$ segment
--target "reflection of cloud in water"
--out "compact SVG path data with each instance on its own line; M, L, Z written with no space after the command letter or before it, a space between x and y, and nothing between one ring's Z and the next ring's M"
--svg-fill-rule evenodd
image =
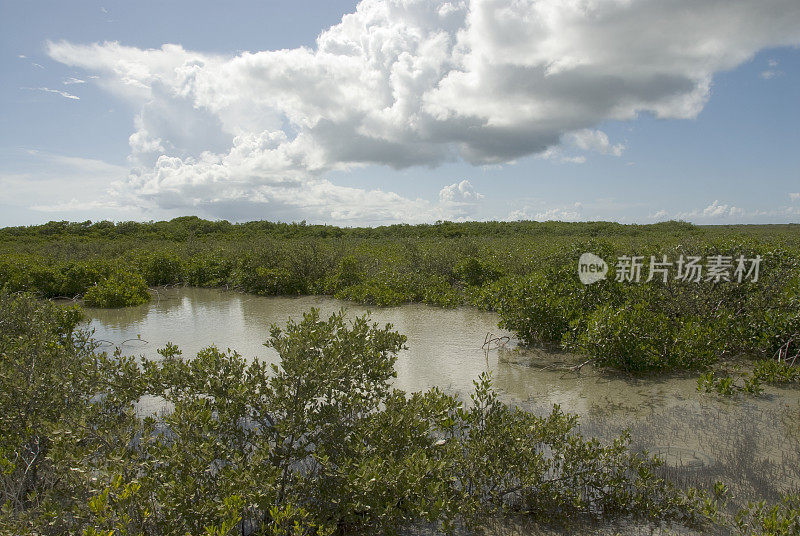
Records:
M125 331L142 322L151 312L151 304L144 304L138 306L115 309L85 308L87 316L90 320L90 326L94 328L98 328L98 323L102 323L103 330L110 330Z

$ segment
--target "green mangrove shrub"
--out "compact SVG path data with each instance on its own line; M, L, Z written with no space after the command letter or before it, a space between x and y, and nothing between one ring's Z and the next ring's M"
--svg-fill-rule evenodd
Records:
M269 268L258 266L250 273L241 273L239 281L243 289L248 292L260 295L271 296L304 294L306 287L306 283L294 273L282 268Z
M600 364L630 371L643 371L668 367L668 357L672 336L668 319L664 314L654 313L643 303L636 303L620 308L609 306L599 308L589 317L586 330L579 333L574 345L578 350L595 359Z
M800 304L796 291L797 263L785 250L735 242L696 245L705 256L724 255L734 259L737 251L749 257L761 256L764 265L757 281L714 281L707 277L698 281L677 281L673 278L648 280L646 268L637 282L616 281L613 272L604 280L588 285L581 284L577 277L577 261L580 251L605 251L604 258L615 258L602 243L581 244L562 254L554 255L544 268L529 276L515 279L509 284L489 288L507 294L488 298L479 295L478 299L496 308L501 317L501 325L516 332L522 341L528 344L560 342L562 347L589 354L597 364L633 371L685 369L703 369L720 360L744 356L756 359L770 358L780 352L793 355L800 351ZM663 258L658 248L654 246L637 253L644 258ZM673 257L691 250L688 245L667 252Z
M784 361L779 361L772 359L755 361L752 373L753 377L760 381L773 385L777 385L800 384L800 362L797 363Z
M138 272L144 279L149 286L156 286L174 284L184 281L184 268L182 259L175 253L163 251L155 251L137 256L135 263Z
M475 257L471 256L459 261L454 267L453 272L457 279L465 285L479 287L496 280L503 274L490 263Z
M737 513L734 519L733 526L738 534L750 536L787 536L800 534L800 494L791 493L783 496L780 502L773 504L769 504L765 501L751 502L748 506Z
M503 290L507 293L493 303L500 316L500 327L514 331L523 342L530 345L542 343L558 343L569 328L573 315L570 305L569 297L561 294L552 286L547 278L539 273L534 275L516 280L509 288Z
M64 264L59 267L59 296L70 297L76 297L84 294L86 290L103 280L109 277L114 270L109 263L102 260L92 260L82 263L71 261Z
M191 286L200 287L220 287L229 284L235 267L234 261L219 253L215 254L199 254L190 258L185 267L185 271L186 283Z
M91 307L115 308L140 305L149 301L150 296L146 282L140 275L127 272L117 272L88 289L84 295L84 303Z
M713 370L702 374L698 378L697 387L698 391L709 393L715 392L720 395L728 397L741 393L745 393L751 395L759 395L763 392L763 388L761 380L755 376L744 374L739 378L729 375L722 375L718 376Z
M763 392L763 385L784 386L800 384L800 364L772 359L765 359L755 361L750 372L743 372L737 367L735 374L719 374L715 371L709 371L699 376L698 381L698 391L709 393L715 392L724 396L730 396L740 393L758 395Z
M329 294L335 294L340 290L360 284L364 279L365 272L359 259L352 255L347 255L340 260L334 272L325 279L323 290Z
M409 295L397 290L378 280L371 280L341 289L335 294L335 298L357 301L365 304L383 306L396 306L412 300Z
M87 506L98 484L102 487L107 471L118 469L133 443L133 433L141 423L133 416L132 405L142 394L141 372L133 360L119 355L112 357L96 351L96 344L87 332L76 329L83 316L78 306L66 307L35 299L31 294L11 294L4 290L0 294L0 427L0 531L4 534L51 534L82 533L76 520L88 515ZM125 483L135 486L134 469L129 467L133 472L125 472Z

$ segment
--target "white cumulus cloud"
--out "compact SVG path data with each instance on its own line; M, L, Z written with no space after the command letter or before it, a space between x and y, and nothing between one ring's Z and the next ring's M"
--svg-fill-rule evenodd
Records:
M465 179L459 182L444 186L439 193L439 201L441 207L452 214L451 219L463 219L473 216L477 213L479 201L484 198L484 195L476 191L470 181Z
M483 194L476 192L469 180L462 180L461 182L448 185L442 188L439 193L439 198L442 203L475 203L484 197Z
M63 41L47 43L48 56L64 64L91 72L98 84L139 108L130 140L132 171L119 192L154 207L202 207L233 219L241 207L326 220L372 220L434 219L455 209L449 199L429 202L404 198L394 193L341 187L324 178L331 171L376 164L402 168L461 160L480 165L509 162L530 154L546 154L564 142L583 150L619 156L625 146L612 143L597 126L607 120L629 120L646 111L662 118L693 118L708 100L713 74L745 62L762 48L800 44L800 4L795 0L592 0L486 0L454 1L418 0L363 0L353 12L320 34L314 46L225 56L190 51L171 43L156 49L142 49L113 42L82 44ZM561 156L562 161L582 161L583 156Z
M684 211L676 213L676 219L691 221L716 220L731 220L740 219L746 215L745 211L741 208L715 200L703 209L697 209L689 211ZM755 214L747 214L751 216Z

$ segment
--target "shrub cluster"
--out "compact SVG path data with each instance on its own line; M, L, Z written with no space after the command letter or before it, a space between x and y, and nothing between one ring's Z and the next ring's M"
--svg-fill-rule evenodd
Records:
M88 335L74 330L79 312L3 292L0 296L0 352L0 422L3 432L0 442L0 525L11 533L109 535L258 534L391 534L417 523L432 523L449 533L460 527L477 527L493 517L515 514L550 522L565 522L578 516L635 518L695 525L706 523L715 503L699 490L684 490L656 475L659 460L630 451L626 434L607 444L580 435L575 418L556 408L544 418L501 404L487 375L477 380L470 404L434 389L408 395L391 387L395 358L406 338L363 317L347 323L341 312L323 320L315 310L281 328L273 325L268 343L282 358L276 366L209 346L187 361L175 346L167 345L156 362L98 353ZM148 417L136 413L135 406L142 396L160 397L170 409Z
M149 301L150 296L146 282L139 274L126 272L115 273L88 289L84 295L84 303L88 306L92 307L115 308L140 305Z
M730 356L769 357L789 342L800 340L800 270L800 234L797 226L696 227L679 221L647 226L604 223L473 222L410 226L404 225L367 229L258 222L237 225L178 217L168 223L52 222L42 226L0 229L0 285L12 291L30 291L42 297L76 297L90 291L90 303L138 304L145 295L133 289L139 276L150 286L179 284L236 289L260 295L326 294L371 305L392 306L414 301L447 307L470 304L498 311L503 326L515 332L524 343L553 345L590 355L599 364L632 371L702 368ZM614 281L613 262L620 254L676 258L680 255L763 257L759 282L732 283L661 281L622 283ZM579 283L576 262L583 252L593 252L613 265L608 279L589 285ZM128 286L127 297L96 299Z
M527 344L550 344L586 354L602 365L635 372L652 370L703 369L723 358L743 357L762 359L771 357L788 345L796 352L800 331L800 301L798 297L798 266L796 258L784 249L730 241L704 245L703 255L763 257L759 281L730 282L661 280L657 278L645 283L646 271L639 283L616 281L612 271L608 279L589 285L581 284L577 272L577 260L583 251L600 253L604 259L615 259L624 252L616 251L611 243L594 241L575 245L566 253L554 256L543 269L531 275L496 283L497 295L488 299L487 304L499 311L502 326L514 331ZM662 259L661 249L636 253L648 259L651 254ZM688 252L681 248L663 253L675 258Z
M747 508L743 509L736 514L733 525L738 534L750 536L787 536L800 534L800 494L796 493L786 494L777 504L769 504L765 501L751 502Z
M735 394L742 393L753 395L760 395L763 391L763 385L783 386L800 385L800 366L796 364L794 358L790 361L780 361L773 359L764 359L755 361L750 372L742 372L738 366L734 374L719 374L715 371L709 371L701 375L698 379L698 390L707 393L715 392L724 396L731 396Z

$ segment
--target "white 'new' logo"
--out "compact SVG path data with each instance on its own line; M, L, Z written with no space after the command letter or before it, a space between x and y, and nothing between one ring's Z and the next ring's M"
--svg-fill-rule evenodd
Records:
M608 266L604 260L598 256L592 253L583 253L580 258L578 264L578 273L580 281L584 284L588 285L606 278L608 271Z

